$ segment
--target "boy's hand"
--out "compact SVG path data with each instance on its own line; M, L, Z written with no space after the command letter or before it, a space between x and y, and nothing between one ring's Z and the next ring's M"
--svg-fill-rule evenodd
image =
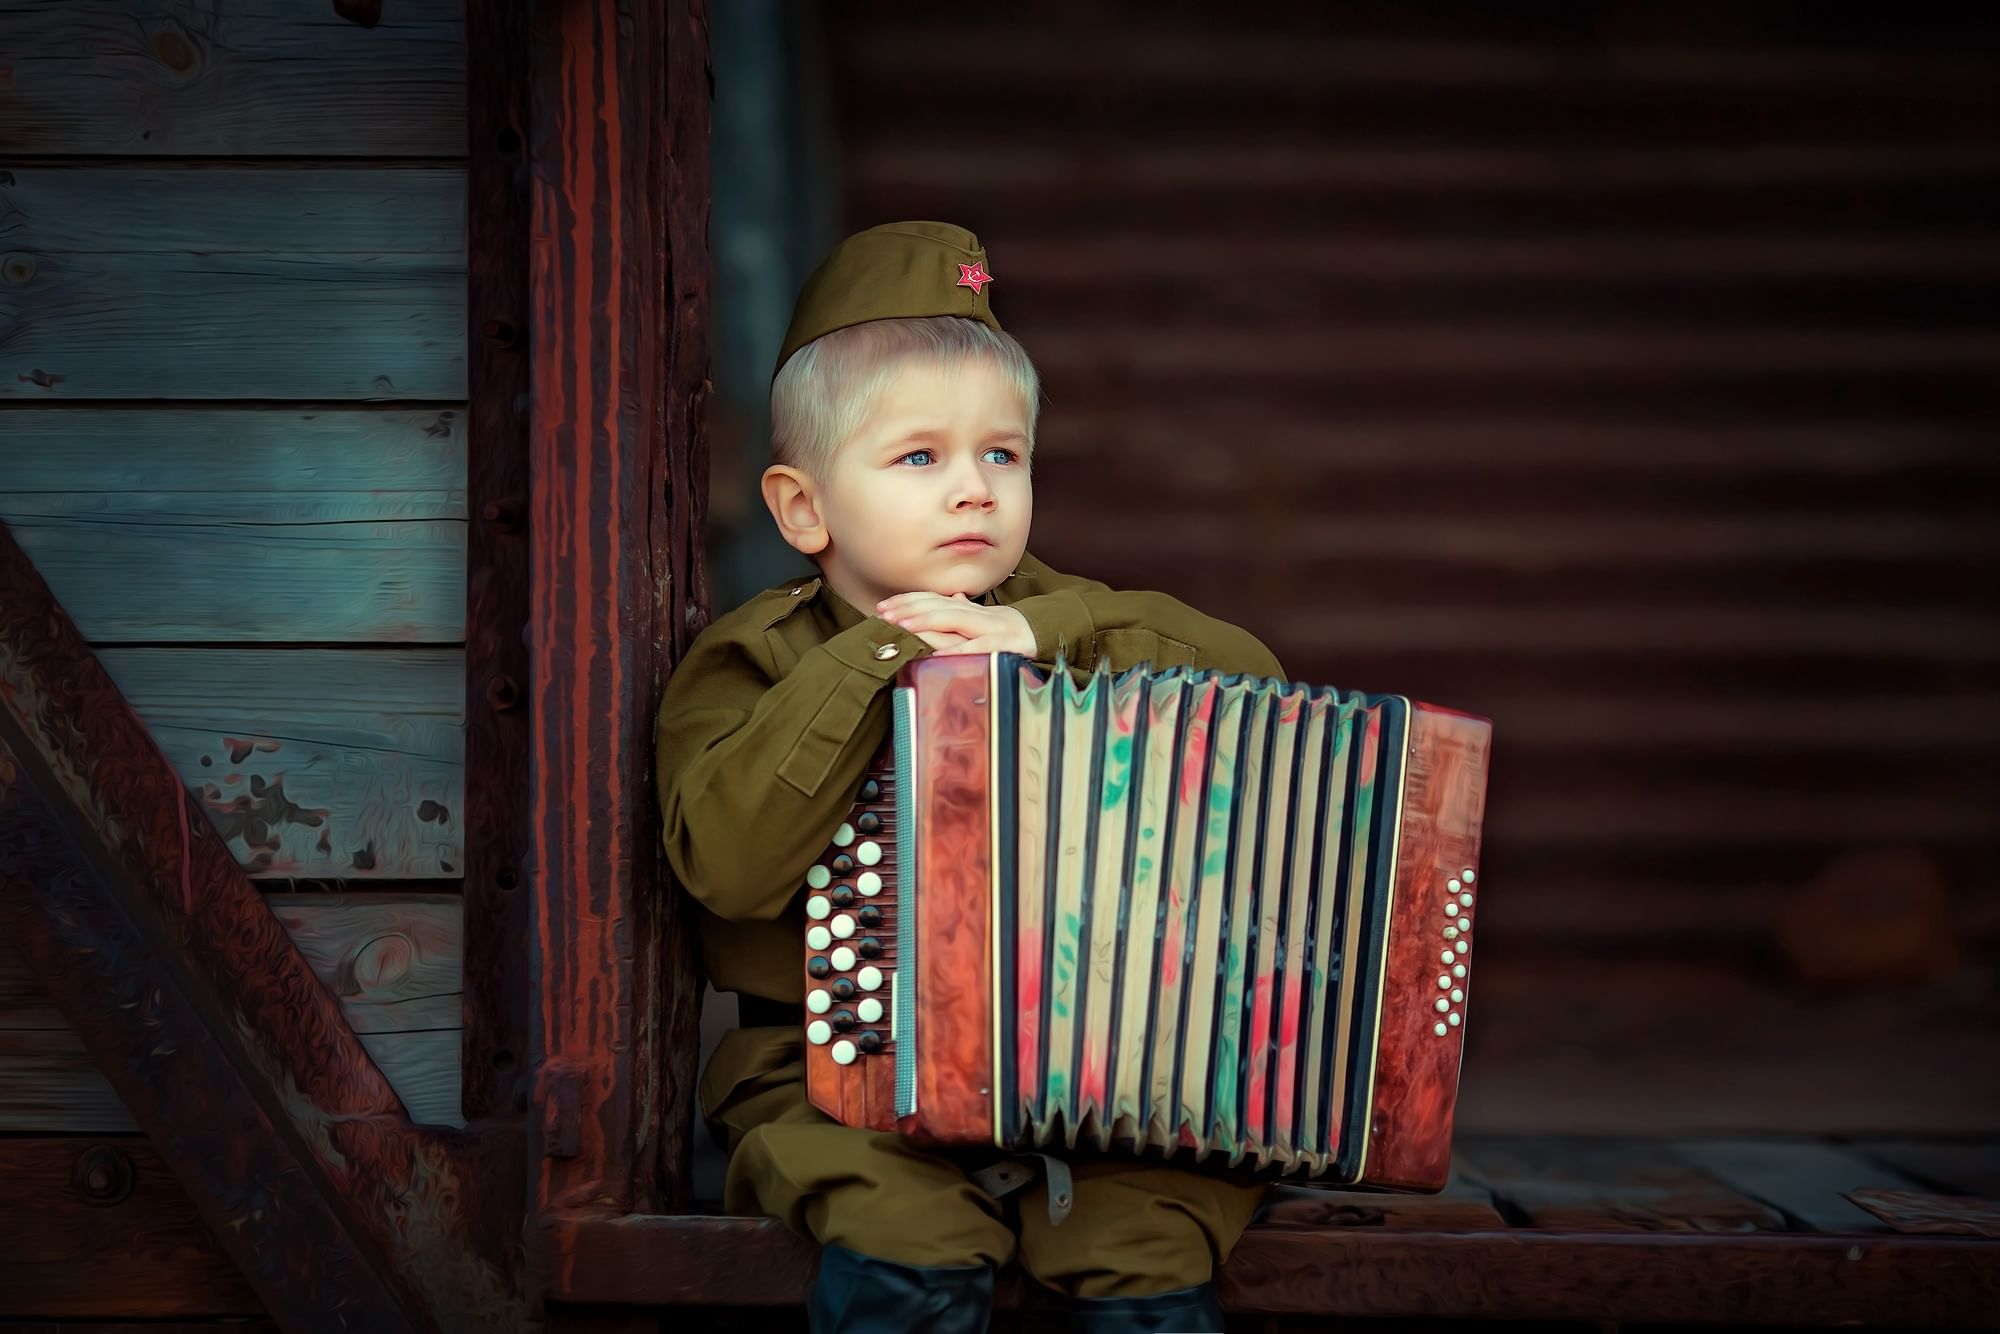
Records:
M1011 653L1032 657L1036 648L1033 630L1024 614L1015 608L974 603L964 593L948 597L929 592L908 592L879 602L877 615L927 641L938 655L964 654Z

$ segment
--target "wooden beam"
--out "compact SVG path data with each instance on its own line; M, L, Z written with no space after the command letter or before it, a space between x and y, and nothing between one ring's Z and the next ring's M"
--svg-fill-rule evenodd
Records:
M1570 1234L1522 1229L1451 1233L1375 1228L1257 1226L1246 1233L1217 1278L1228 1311L1333 1316L1822 1325L1858 1323L1984 1329L2000 1303L2000 1243L1930 1237L1866 1238L1688 1233ZM569 1221L552 1232L552 1301L745 1306L802 1302L818 1259L814 1245L767 1218L605 1217ZM999 1284L998 1306L1048 1306L1052 1299L1032 1282L1009 1275Z
M483 1232L481 1178L461 1172L452 1136L417 1131L324 986L224 845L11 534L0 525L0 868L0 924L17 938L45 986L267 1308L289 1329L514 1330L522 1313L511 1269L466 1244Z
M531 913L538 1014L534 1016L535 1211L545 1219L579 1207L645 1211L686 1196L697 993L678 898L669 892L654 811L652 728L669 661L700 627L700 498L706 485L700 430L706 355L706 25L699 0L652 5L578 0L537 10L531 152L534 210L531 307L530 550Z
M465 985L463 999L462 1098L467 1121L522 1117L526 1110L529 1019L527 864L531 842L526 817L529 796L528 623L529 229L531 200L527 177L530 58L528 0L466 6L469 267L466 632L464 761L476 780L465 787Z

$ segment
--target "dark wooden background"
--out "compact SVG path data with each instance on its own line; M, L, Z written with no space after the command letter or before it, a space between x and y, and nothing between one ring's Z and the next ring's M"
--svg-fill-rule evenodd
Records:
M996 312L1036 358L1045 380L1033 548L1058 568L1171 593L1257 632L1300 680L1409 694L1487 714L1497 723L1480 937L1460 1124L1481 1130L1990 1129L2000 1117L1995 971L2000 625L1994 614L2000 288L2000 72L1992 17L1919 5L1842 18L1809 6L1737 5L1487 5L1117 6L1073 0L969 17L907 2L811 6L789 55L832 183L835 234L902 217L968 225L988 246ZM755 427L733 444L727 406L717 426L717 610L756 585L728 579L734 548L770 522L749 490ZM719 327L757 333L728 264L732 176L717 152ZM769 374L769 348L754 380L721 385L751 415ZM798 175L794 212L827 206Z

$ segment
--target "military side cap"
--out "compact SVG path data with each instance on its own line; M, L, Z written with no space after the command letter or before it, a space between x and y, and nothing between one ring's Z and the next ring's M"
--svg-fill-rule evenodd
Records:
M840 242L803 285L773 371L773 377L800 347L834 330L876 320L950 315L978 319L998 332L1001 326L990 310L985 252L974 233L950 224L928 221L884 223L855 234Z

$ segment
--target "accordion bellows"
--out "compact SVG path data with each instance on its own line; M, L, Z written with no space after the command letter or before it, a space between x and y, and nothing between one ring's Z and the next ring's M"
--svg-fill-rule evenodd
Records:
M1471 928L1491 726L1485 719L1404 699L1183 669L1076 675L1007 655L925 657L898 675L891 738L866 775L853 814L807 877L807 1084L811 1102L834 1119L934 1143L1080 1147L1193 1162L1348 1188L1435 1192L1445 1184L1464 1030Z

